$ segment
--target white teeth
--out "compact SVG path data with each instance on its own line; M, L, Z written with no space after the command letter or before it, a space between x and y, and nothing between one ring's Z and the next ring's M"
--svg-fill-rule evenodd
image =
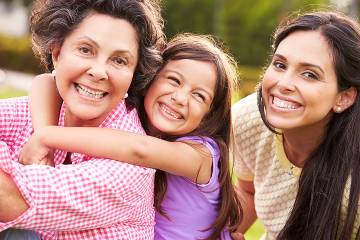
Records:
M100 99L104 97L106 94L106 92L100 91L95 91L84 86L77 84L75 84L75 86L78 92L82 95L92 98L96 99Z
M290 102L282 100L276 97L274 97L273 102L274 105L280 108L289 109L296 109L298 106Z
M161 104L160 107L162 111L176 119L181 119L181 115L174 112L165 105L163 104Z

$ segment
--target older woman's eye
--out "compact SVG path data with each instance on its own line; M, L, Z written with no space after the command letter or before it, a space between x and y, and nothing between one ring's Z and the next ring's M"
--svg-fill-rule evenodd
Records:
M116 65L127 65L127 60L125 58L121 57L115 57L114 56L113 61Z
M82 46L78 48L79 52L82 54L87 55L91 55L92 53L92 49L90 47L84 46Z

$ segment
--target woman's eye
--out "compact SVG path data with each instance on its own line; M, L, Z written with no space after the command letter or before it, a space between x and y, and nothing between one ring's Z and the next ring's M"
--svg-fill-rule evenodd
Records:
M89 55L92 54L91 48L82 46L83 47L79 47L79 52L85 55Z
M319 79L318 76L311 72L303 72L305 73L301 74L307 78L318 80Z
M273 64L274 67L280 69L285 69L286 68L285 64L282 63L277 61L274 61Z
M118 65L126 65L127 63L127 62L124 58L120 57L116 57L112 59L114 60L113 61Z

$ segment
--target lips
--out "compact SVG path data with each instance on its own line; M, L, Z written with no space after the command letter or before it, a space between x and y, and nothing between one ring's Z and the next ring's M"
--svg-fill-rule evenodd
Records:
M183 119L183 116L179 113L174 110L165 104L161 103L159 105L161 111L167 116L174 119L179 120L179 119Z
M81 95L92 99L99 100L106 96L108 93L104 91L91 89L83 85L76 83L75 82L75 87L78 93Z
M273 96L272 100L272 104L278 108L288 110L293 110L297 109L301 107L301 105L293 101L285 100L286 99L281 99L275 96Z

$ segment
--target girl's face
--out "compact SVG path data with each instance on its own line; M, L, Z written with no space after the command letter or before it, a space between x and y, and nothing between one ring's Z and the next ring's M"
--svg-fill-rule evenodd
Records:
M212 63L187 59L177 60L169 61L159 73L156 77L149 89L145 97L144 104L145 110L148 118L150 131L157 133L164 133L167 135L180 135L189 133L199 127L202 120L209 111L214 95L217 77L215 67Z
M263 76L262 91L266 112L266 117L268 121L273 127L284 130L289 129L323 129L330 118L338 93L337 81L333 61L332 51L324 37L317 31L296 31L285 38L279 45L274 55L271 63Z
M104 14L92 13L83 20L71 34L66 37L61 47L53 50L53 60L56 71L56 82L58 90L67 107L66 118L65 124L69 126L98 126L105 118L112 109L122 100L130 85L138 60L138 44L137 33L133 26L125 20L112 17Z

